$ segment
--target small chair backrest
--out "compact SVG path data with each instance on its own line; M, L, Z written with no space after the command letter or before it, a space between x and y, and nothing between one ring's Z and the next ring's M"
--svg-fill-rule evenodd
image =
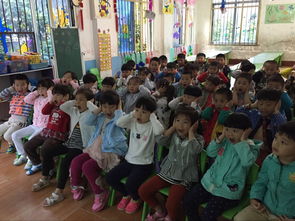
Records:
M100 75L100 73L98 69L99 68L91 68L90 70L89 68L89 73L93 74L94 75L97 77L98 88L101 88L102 84L100 83L102 83L102 79Z

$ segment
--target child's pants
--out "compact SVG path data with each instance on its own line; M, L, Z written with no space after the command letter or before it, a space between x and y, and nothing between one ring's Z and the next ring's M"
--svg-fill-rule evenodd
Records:
M33 125L31 125L24 128L22 128L12 133L12 140L16 148L18 154L21 155L26 155L24 149L24 145L22 141L22 137L23 138L30 135L29 140L41 132L43 128L38 127Z
M17 116L14 115L10 117L8 121L0 125L0 138L2 135L4 139L11 145L13 144L12 137L12 133L16 131L25 126L27 117Z
M182 185L174 185L167 182L158 176L156 175L151 178L141 185L138 191L140 197L143 201L147 202L150 207L154 208L160 204L156 198L155 196L157 192L165 187L169 187L170 186L168 198L167 198L165 206L167 210L169 217L173 220L180 220L181 208L181 203L184 195L186 191L185 187Z
M184 201L184 208L189 221L216 221L218 216L219 216L226 210L231 208L235 206L239 203L239 200L232 200L221 197L215 196L208 192L203 188L202 184L197 184L197 185L193 187L193 189L185 194ZM198 214L198 210L199 206L203 203L207 203L207 205L203 212L203 213L200 218Z
M129 163L126 161L124 161L117 166L112 169L106 176L106 180L109 185L110 185L116 190L120 192L125 196L126 196L130 195L134 201L139 199L138 190L139 186L150 176L153 170L153 164L143 165L137 165ZM126 184L121 183L121 179L127 177L128 177L127 180Z
M68 151L66 157L62 159L60 171L60 175L58 180L57 181L57 188L62 189L64 189L68 178L69 176L69 171L71 164L72 160L76 157L83 153L81 149L73 148L68 148Z
M33 165L37 165L41 163L40 157L37 152L37 148L41 145L41 149L40 154L42 158L42 175L45 176L49 176L49 171L54 168L54 163L53 158L56 156L67 153L68 152L68 148L62 144L64 142L59 140L51 138L47 138L40 136L42 135L37 135L27 142L24 145L25 152L26 152Z
M81 185L82 179L82 175L83 173L86 177L94 193L95 194L99 194L104 191L103 190L102 188L95 183L96 179L99 177L102 170L98 165L96 161L90 157L88 153L83 153L76 157L72 160L70 169L71 177L71 183L73 186L77 186Z
M234 217L234 221L247 221L251 220L260 221L279 221L280 219L276 216L267 211L262 213L261 213L257 210L252 207L253 206L249 206L245 208Z

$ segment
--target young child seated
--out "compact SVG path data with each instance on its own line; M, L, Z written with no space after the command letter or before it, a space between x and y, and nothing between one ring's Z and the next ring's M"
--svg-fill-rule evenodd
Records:
M229 89L225 88L221 88L214 92L213 99L213 104L212 104L204 110L202 111L201 115L203 130L203 134L205 142L205 147L209 144L211 140L218 136L218 133L221 133L223 129L223 125L227 118L231 112L229 106L229 102L231 102L232 98L232 93Z
M184 208L189 221L204 220L213 221L226 210L231 208L237 205L243 193L246 179L249 169L256 160L261 142L247 139L251 125L251 121L245 114L239 113L232 113L227 119L224 124L224 128L222 134L212 141L207 148L207 155L210 157L215 158L215 161L207 171L201 180L201 183L193 187L191 191L186 194L184 198ZM198 207L203 203L208 203L200 218L198 212Z
M132 74L132 76L136 74L135 71L136 73L136 62L135 61L131 59L132 60L129 60L125 63L128 65L132 67L131 76Z
M295 190L294 186L295 180L294 173L295 175L295 122L293 121L280 125L280 126L272 144L272 153L264 161L257 180L251 188L250 196L251 200L250 205L243 210L234 217L234 221L247 221L251 220L268 221L270 220L275 221L295 221Z
M175 88L175 97L179 97L183 95L184 93L184 89L188 86L192 84L192 72L183 72L181 76L181 77L180 81L173 84L173 85Z
M132 77L132 71L133 69L131 65L127 64L123 64L121 67L121 74L118 80L117 81L117 86L118 88L122 87L126 87L130 78Z
M151 91L155 89L155 84L154 82L150 80L148 76L150 73L148 69L149 68L144 67L140 67L138 70L138 74L137 75L140 79L141 80L141 84L145 86L145 87Z
M174 78L177 83L180 80L181 76L178 71L177 68L177 64L174 62L169 62L167 65L165 72L160 73L157 77L157 80L164 77L165 73L172 74L174 75Z
M227 65L226 64L226 59L224 54L218 54L216 57L216 61L221 65L219 66L220 72L224 73L224 74L229 80L230 76L231 72L232 72L229 66Z
M87 119L91 112L98 108L89 100L93 100L94 95L89 88L80 88L77 92L74 100L68 101L60 105L60 109L70 116L70 133L69 138L65 144L61 147L66 150L66 156L62 159L61 163L59 176L57 178L57 186L54 192L48 197L43 201L43 206L51 206L56 204L64 200L64 190L67 180L69 176L69 170L72 160L77 156L81 154L83 149L88 146L89 141L94 132L94 125L87 125Z
M57 78L53 79L54 84L59 84L67 86L70 86L72 91L72 92L79 88L79 84L78 79L76 73L75 73L71 71L67 71L63 74L62 78Z
M92 210L95 212L102 210L107 202L108 196L108 191L104 186L102 182L101 172L103 171L107 172L110 170L120 162L120 156L124 156L126 153L128 148L125 135L125 131L123 128L116 126L116 122L123 114L120 104L119 96L113 91L105 91L100 97L100 107L88 114L86 121L87 125L95 126L95 130L92 134L87 143L88 148L84 149L84 153L74 158L71 164L71 182L73 197L76 200L81 200L85 193L85 187L83 184L83 175L85 176L92 190L95 195Z
M140 205L138 190L139 186L150 176L153 170L153 157L155 141L155 136L162 134L164 129L160 122L157 119L156 115L153 113L156 109L156 102L150 97L139 97L136 102L134 111L118 119L117 124L120 127L130 129L130 134L129 147L124 161L110 171L106 176L106 181L116 190L123 194L123 197L117 206L118 210L124 211L129 214L135 213L139 209ZM126 184L121 183L121 178L127 177Z
M195 61L199 66L201 74L202 73L207 71L208 69L208 65L209 65L207 61L206 56L204 53L198 53L196 57L196 61Z
M235 78L240 74L245 72L251 74L251 76L255 73L255 69L256 69L255 65L253 64L248 60L243 60L240 64L239 69L236 70L231 73L231 75L234 79Z
M176 63L178 67L178 70L181 74L183 71L183 69L186 63L187 63L185 54L181 53L180 52L177 56L177 59L175 63Z
M255 89L256 93L260 90L264 88L265 88L266 84L266 79L273 74L278 73L279 71L279 66L275 60L269 60L264 62L262 70L259 71L254 74L252 78L255 83Z
M221 72L219 70L219 63L214 61L209 64L208 71L201 74L197 77L197 79L199 82L203 82L206 81L207 77L211 75L218 76L223 83L226 84L229 82L228 78Z
M257 160L257 164L261 165L264 159L271 151L271 145L279 126L286 121L285 117L279 112L280 104L281 92L279 91L268 89L261 89L256 96L257 100L255 103L242 106L235 111L240 112L246 113L249 117L251 121L252 127L252 131L249 136L252 140L252 138L263 141L263 146L261 147L260 154Z
M29 94L28 88L29 82L27 76L22 74L19 74L14 76L13 82L12 86L5 89L0 93L0 101L10 101L9 111L10 117L6 122L0 125L0 147L2 139L6 140L9 146L6 153L11 153L15 152L15 148L13 145L12 137L12 133L20 129L21 128L26 126L27 120L31 113L32 109L32 105L25 102L24 100L25 96Z
M116 82L114 78L112 77L105 77L102 81L102 86L100 90L100 91L95 94L95 103L98 103L99 102L99 98L103 91L104 92L110 90L115 90L116 88Z
M213 94L217 89L221 82L219 78L220 77L214 76L208 76L208 77L204 83L202 84L201 85L202 92L202 96L198 101L199 104L201 108L201 110L203 110L212 104L213 98Z
M204 143L202 136L195 133L198 126L198 113L193 108L186 106L181 106L176 111L174 117L173 126L164 132L164 134L157 138L157 143L169 148L169 152L162 163L160 172L142 184L138 191L141 199L148 203L149 206L155 210L155 213L147 216L147 221L166 220L176 221L181 220L180 214L182 205L181 206L182 199L187 189L191 187L193 183L198 182L198 171L197 160L198 154L202 151ZM156 193L165 187L170 187L167 201L164 209L156 197Z
M18 130L12 133L12 140L16 148L17 152L17 156L13 163L16 166L18 166L26 162L27 162L27 158L26 154L24 150L22 138L29 136L29 140L41 132L43 128L45 128L48 122L49 116L42 114L42 110L45 105L50 101L52 96L50 88L55 84L49 79L45 79L39 81L37 85L37 90L29 94L24 98L24 102L28 104L33 105L34 110L33 117L33 124ZM32 165L30 161L26 164L25 169L29 169Z
M123 111L128 114L129 113L133 110L137 99L140 97L145 96L150 96L150 92L147 88L142 85L140 85L141 82L139 77L132 77L128 82L127 87L122 90L119 90L118 93L122 101L123 105Z
M148 68L151 73L150 79L153 81L157 79L158 78L157 76L160 72L160 61L158 57L155 57L151 58L149 65L149 67Z
M95 95L98 91L97 84L97 78L94 74L88 73L84 75L82 79L83 83L80 88L87 88L91 90ZM76 90L75 93L76 95Z
M168 105L171 100L173 99L174 91L174 87L171 85L169 83L166 79L159 79L156 84L156 88L157 88L156 92L151 95L154 97L155 97L157 104L156 114L159 120L165 129L168 128L170 119L171 111L171 110Z
M280 74L274 74L269 77L268 78L266 82L266 87L267 89L271 89L279 91L282 93L281 96L281 101L280 112L282 115L287 117L287 115L286 114L290 112L290 110L293 105L292 99L290 97L287 92L284 91L285 82L283 78ZM288 120L292 120L290 118L290 116Z
M250 87L252 80L251 75L247 73L242 73L237 76L233 89L233 102L234 108L239 107L243 105L251 103L251 100L253 100L255 95L250 92Z
M199 114L201 111L201 110L198 104L198 99L202 96L202 92L200 88L196 86L188 85L184 90L184 95L180 97L178 97L169 102L168 106L173 110L176 110L179 106L183 104L189 106L193 107L195 111L196 110Z
M161 72L165 71L168 61L168 59L165 55L161 55L159 58L160 64L160 71L163 71Z
M165 73L164 71L163 78L163 79L167 80L169 83L169 85L172 85L175 81L174 74L170 73Z
M199 65L194 62L188 62L184 67L183 73L184 72L192 72L193 79L192 84L194 85L198 85L199 81L198 83L197 77L199 73Z
M64 102L68 100L70 95L70 91L69 87L64 85L56 84L52 90L52 99L43 107L42 112L43 115L49 115L49 119L46 127L42 129L42 131L24 144L24 149L27 155L31 161L33 165L26 173L27 175L31 175L42 169L42 176L38 183L34 184L31 191L37 191L49 185L49 171L54 167L53 157L67 152L67 148L62 145L68 138L69 126L70 120L70 116L61 110L59 106ZM41 145L40 156L38 153L38 149Z

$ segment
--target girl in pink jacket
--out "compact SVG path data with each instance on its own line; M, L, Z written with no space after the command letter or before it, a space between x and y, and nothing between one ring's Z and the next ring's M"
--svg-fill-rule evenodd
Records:
M73 90L73 91L78 89L79 87L78 79L76 74L75 73L70 71L66 71L63 75L62 78L56 78L53 80L54 84L60 84L68 86L71 86Z
M48 121L49 115L43 115L42 112L43 107L51 100L52 94L50 89L54 84L52 80L48 79L44 79L39 81L37 86L37 90L27 95L24 99L25 102L34 106L33 124L16 131L12 135L12 139L17 151L16 158L13 163L16 166L20 165L26 162L25 170L31 169L32 166L29 160L27 163L27 158L26 154L24 150L22 138L29 136L29 140L30 139L40 133L44 127L46 127Z

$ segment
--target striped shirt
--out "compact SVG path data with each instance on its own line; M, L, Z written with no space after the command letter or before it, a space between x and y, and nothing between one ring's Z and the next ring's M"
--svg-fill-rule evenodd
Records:
M78 122L74 128L70 138L69 139L66 144L69 148L75 148L83 150L81 149L83 149L83 145L81 133L79 122Z

